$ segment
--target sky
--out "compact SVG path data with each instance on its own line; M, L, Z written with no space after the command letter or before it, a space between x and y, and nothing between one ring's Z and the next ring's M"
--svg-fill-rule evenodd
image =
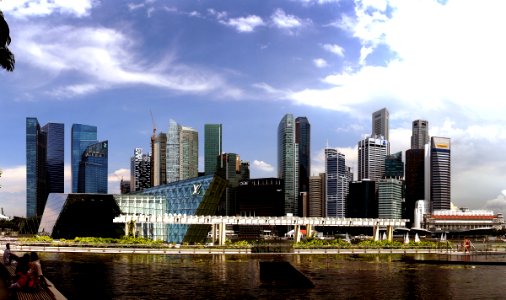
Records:
M109 140L109 193L118 193L120 178L129 179L130 157L138 146L148 153L152 130L167 132L169 118L199 131L199 170L203 171L204 123L223 123L223 152L238 153L243 161L250 161L251 178L277 177L277 126L284 115L306 116L311 124L311 174L324 172L324 147L339 148L356 174L357 142L371 132L371 113L386 107L390 113L390 140L392 153L409 149L412 120L429 120L429 135L451 138L452 202L457 206L506 212L506 116L504 80L506 44L504 37L506 1L359 0L191 1L134 0L130 1L66 0L2 0L0 6L9 25L12 41L10 47L16 58L16 69L11 73L0 69L0 169L0 205L7 216L24 216L26 212L26 174L25 117L36 117L41 125L51 122L65 123L65 192L70 192L70 129L73 123L98 126L98 140Z

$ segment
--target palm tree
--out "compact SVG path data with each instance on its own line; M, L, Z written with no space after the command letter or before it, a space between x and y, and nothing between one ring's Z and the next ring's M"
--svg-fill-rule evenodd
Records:
M8 71L14 71L15 60L14 55L8 48L9 43L10 45L11 40L10 36L9 27L7 23L4 18L3 14L0 10L0 66Z

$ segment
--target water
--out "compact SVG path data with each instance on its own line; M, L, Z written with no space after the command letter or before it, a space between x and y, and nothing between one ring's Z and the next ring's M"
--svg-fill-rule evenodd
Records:
M62 253L40 253L44 271L46 275L62 293L70 299L339 299L505 299L504 278L506 278L506 266L498 265L482 265L470 266L435 264L423 264L406 262L401 255L284 255L280 254L238 255L169 255ZM315 288L292 288L274 287L266 288L260 286L259 261L276 261L279 260L288 261L315 283ZM441 259L441 256L419 255L415 259ZM506 261L505 256L481 258Z

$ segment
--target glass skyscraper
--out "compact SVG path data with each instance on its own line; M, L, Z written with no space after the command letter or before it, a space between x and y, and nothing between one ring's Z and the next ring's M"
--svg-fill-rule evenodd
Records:
M182 126L171 119L169 123L167 138L167 157L166 161L167 179L167 183L174 182L191 178L198 177L198 131L190 127Z
M91 193L106 194L108 190L108 141L104 141L88 146L83 154L80 162L78 186L78 193Z
M325 164L326 178L325 182L326 208L326 217L345 217L346 211L346 199L348 192L348 179L346 175L345 156L337 151L336 149L326 148L325 151Z
M402 188L403 184L401 180L393 178L385 178L379 180L378 185L378 218L389 219L399 219L403 216L401 214L402 208Z
M217 158L222 152L222 124L205 124L204 129L204 156L205 160L204 165L205 175L213 175L217 170Z
M309 192L310 161L310 123L306 117L298 117L295 119L296 127L296 142L299 146L299 192Z
M27 217L33 217L42 215L49 193L62 193L64 190L64 124L58 123L49 123L41 128L36 118L26 118L26 148L27 170Z
M88 125L78 124L73 124L71 130L71 167L72 189L72 193L78 193L79 172L79 168L82 157L87 147L98 142L97 137L97 127Z
M279 123L278 130L278 177L284 180L284 189L285 197L284 206L285 214L291 213L296 216L299 214L298 205L299 165L298 152L298 144L296 143L295 128L295 120L292 114L286 114Z
M180 180L180 138L181 126L171 119L169 121L167 137L167 148L166 152L167 158L166 166L167 170L167 183L175 182Z

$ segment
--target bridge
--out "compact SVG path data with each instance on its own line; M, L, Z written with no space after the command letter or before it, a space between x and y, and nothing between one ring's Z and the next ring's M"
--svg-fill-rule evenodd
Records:
M387 238L390 242L393 238L393 233L394 227L405 227L409 219L384 219L362 218L342 218L320 217L306 217L288 216L276 217L266 216L262 217L256 216L209 216L176 214L166 214L163 215L123 214L117 217L112 221L115 223L125 223L125 227L129 222L143 223L182 224L207 224L212 226L212 235L213 242L217 240L219 245L223 245L226 237L226 225L247 225L251 226L272 225L287 225L294 226L294 241L299 242L301 237L300 230L301 226L306 226L307 232L311 232L313 226L361 227L372 227L375 240L379 239L379 233L380 227L386 227L387 231Z

